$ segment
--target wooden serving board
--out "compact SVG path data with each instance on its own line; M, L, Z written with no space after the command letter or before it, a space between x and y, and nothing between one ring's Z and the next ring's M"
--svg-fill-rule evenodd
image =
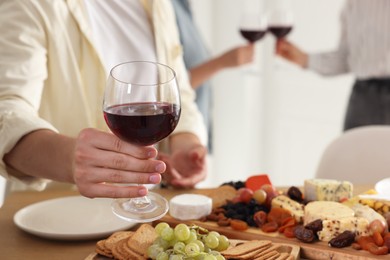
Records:
M355 250L350 247L342 248L334 248L330 247L324 242L304 243L294 238L288 238L276 232L268 233L262 231L256 228L250 228L245 231L240 231L234 230L230 227L220 227L215 222L205 221L207 222L196 221L184 221L175 219L168 214L154 223L162 222L166 222L171 225L174 226L180 223L193 224L203 227L209 230L213 230L225 235L230 239L249 240L270 240L275 243L279 243L287 245L296 246L300 246L300 258L307 259L326 260L330 259L335 260L363 260L386 259L390 259L390 255L381 256L377 256L363 250Z
M300 259L300 247L296 245L287 244L279 243L274 243L272 244L276 244L280 246L277 250L280 253L288 253L292 256L297 260ZM91 253L91 254L87 256L84 260L112 260L112 259L105 256L100 255L96 253ZM240 243L245 242L244 240L237 240L231 239L230 242L231 242L231 246L234 246Z

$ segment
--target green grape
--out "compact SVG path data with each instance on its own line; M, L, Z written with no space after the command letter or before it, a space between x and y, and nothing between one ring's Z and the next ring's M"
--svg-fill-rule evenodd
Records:
M195 240L194 243L196 243L198 246L200 250L200 252L204 252L205 248L205 247L202 241L198 240Z
M220 236L220 234L218 232L214 231L210 231L208 234L210 235L211 234L215 235L218 239Z
M176 243L173 247L175 253L183 253L186 245L182 242L181 243L180 241Z
M190 236L190 229L186 224L180 223L174 229L174 233L177 239L181 241L186 241Z
M154 242L153 244L156 244L160 246L165 250L167 250L170 246L170 242L165 240L161 237L157 237L157 238Z
M183 255L173 254L171 256L170 254L169 260L183 260L184 259Z
M218 247L219 243L218 237L217 237L213 234L208 234L204 239L204 241L205 245L209 247L211 249L216 249L214 248Z
M215 256L211 254L208 254L204 256L203 260L217 260L216 256Z
M197 240L198 239L197 235L196 230L192 229L190 229L190 235L188 239L184 241L186 245L187 244L188 244L192 242Z
M164 252L160 252L156 257L156 260L169 260L169 256L167 252L163 251Z
M225 260L224 256L220 255L217 255L215 256L217 260Z
M161 236L161 234L162 230L168 227L170 227L168 223L164 222L162 222L158 223L155 227L155 230L157 234Z
M156 259L157 255L161 252L164 252L164 249L160 246L157 244L152 244L152 245L148 247L147 251L148 257L152 259Z
M186 245L184 250L185 254L189 257L194 257L200 254L200 252L201 252L199 247L197 243L193 242L190 243Z
M167 241L171 241L174 237L174 232L173 228L172 228L168 226L161 230L160 236L165 240Z
M219 244L216 249L217 251L221 251L225 250L229 247L230 243L227 237L223 235L220 235L218 239L219 240Z

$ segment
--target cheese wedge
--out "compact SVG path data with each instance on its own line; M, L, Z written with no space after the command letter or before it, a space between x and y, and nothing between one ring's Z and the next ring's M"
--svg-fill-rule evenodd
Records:
M297 202L284 195L280 195L272 199L271 205L272 207L281 208L288 210L294 217L298 223L302 223L303 222L304 214L304 205Z
M369 235L369 223L367 219L358 217L349 217L345 218L335 219L322 220L323 228L321 231L317 232L319 240L327 242L333 238L347 230L350 231L355 232L356 236L359 237L365 235Z
M308 201L334 201L339 202L343 200L348 199L352 197L353 187L352 183L347 181L340 181L328 179L311 179L309 180L305 180L304 185L304 189L305 199Z
M305 225L313 221L318 219L325 220L335 220L343 218L354 217L356 212L349 207L340 203L331 201L314 201L307 204L304 209L304 223Z

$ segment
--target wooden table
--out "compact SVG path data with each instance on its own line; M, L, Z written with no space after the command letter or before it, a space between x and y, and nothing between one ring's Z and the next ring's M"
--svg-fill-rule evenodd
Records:
M0 210L0 259L11 260L29 259L46 260L44 259L68 260L85 259L90 253L94 251L96 240L82 241L57 241L38 237L25 232L21 230L14 224L13 219L14 214L20 209L33 203L49 199L68 196L77 195L77 191L61 190L52 190L41 192L30 191L16 192L12 193L7 197L3 206ZM173 190L156 190L168 199L180 192ZM208 190L188 190L185 192L199 193L203 193ZM357 188L356 191L357 192L366 190L370 186Z

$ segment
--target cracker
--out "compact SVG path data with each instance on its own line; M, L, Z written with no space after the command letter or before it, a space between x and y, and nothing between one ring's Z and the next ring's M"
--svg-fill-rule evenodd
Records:
M114 244L123 239L127 239L135 233L131 231L117 231L108 237L105 241L105 247L111 250L114 245Z
M111 250L107 249L105 246L105 240L100 240L96 243L95 252L101 255L108 256L106 257L112 258L113 256Z
M122 244L123 253L127 253L125 254L129 257L126 259L137 260L145 260L148 258L146 257L145 257L135 252L130 248L128 246L127 242Z
M147 257L147 250L149 246L153 243L158 236L154 229L151 225L147 224L142 224L132 236L127 240L127 244L130 249L135 252L146 257Z
M266 253L261 256L254 258L254 260L273 260L277 258L278 256L279 258L280 253L276 251L270 251Z
M289 253L283 252L279 254L281 255L275 260L284 260L289 259L287 258L291 255Z
M271 241L267 240L253 240L238 245L234 247L228 249L220 253L222 254L222 255L230 258L234 258L254 251L254 250L258 250L265 247L269 247L272 243Z
M123 239L118 241L115 243L112 249L112 253L114 258L118 260L127 260L129 259L129 255L125 252L124 251L123 247L123 243L127 243L127 239Z

